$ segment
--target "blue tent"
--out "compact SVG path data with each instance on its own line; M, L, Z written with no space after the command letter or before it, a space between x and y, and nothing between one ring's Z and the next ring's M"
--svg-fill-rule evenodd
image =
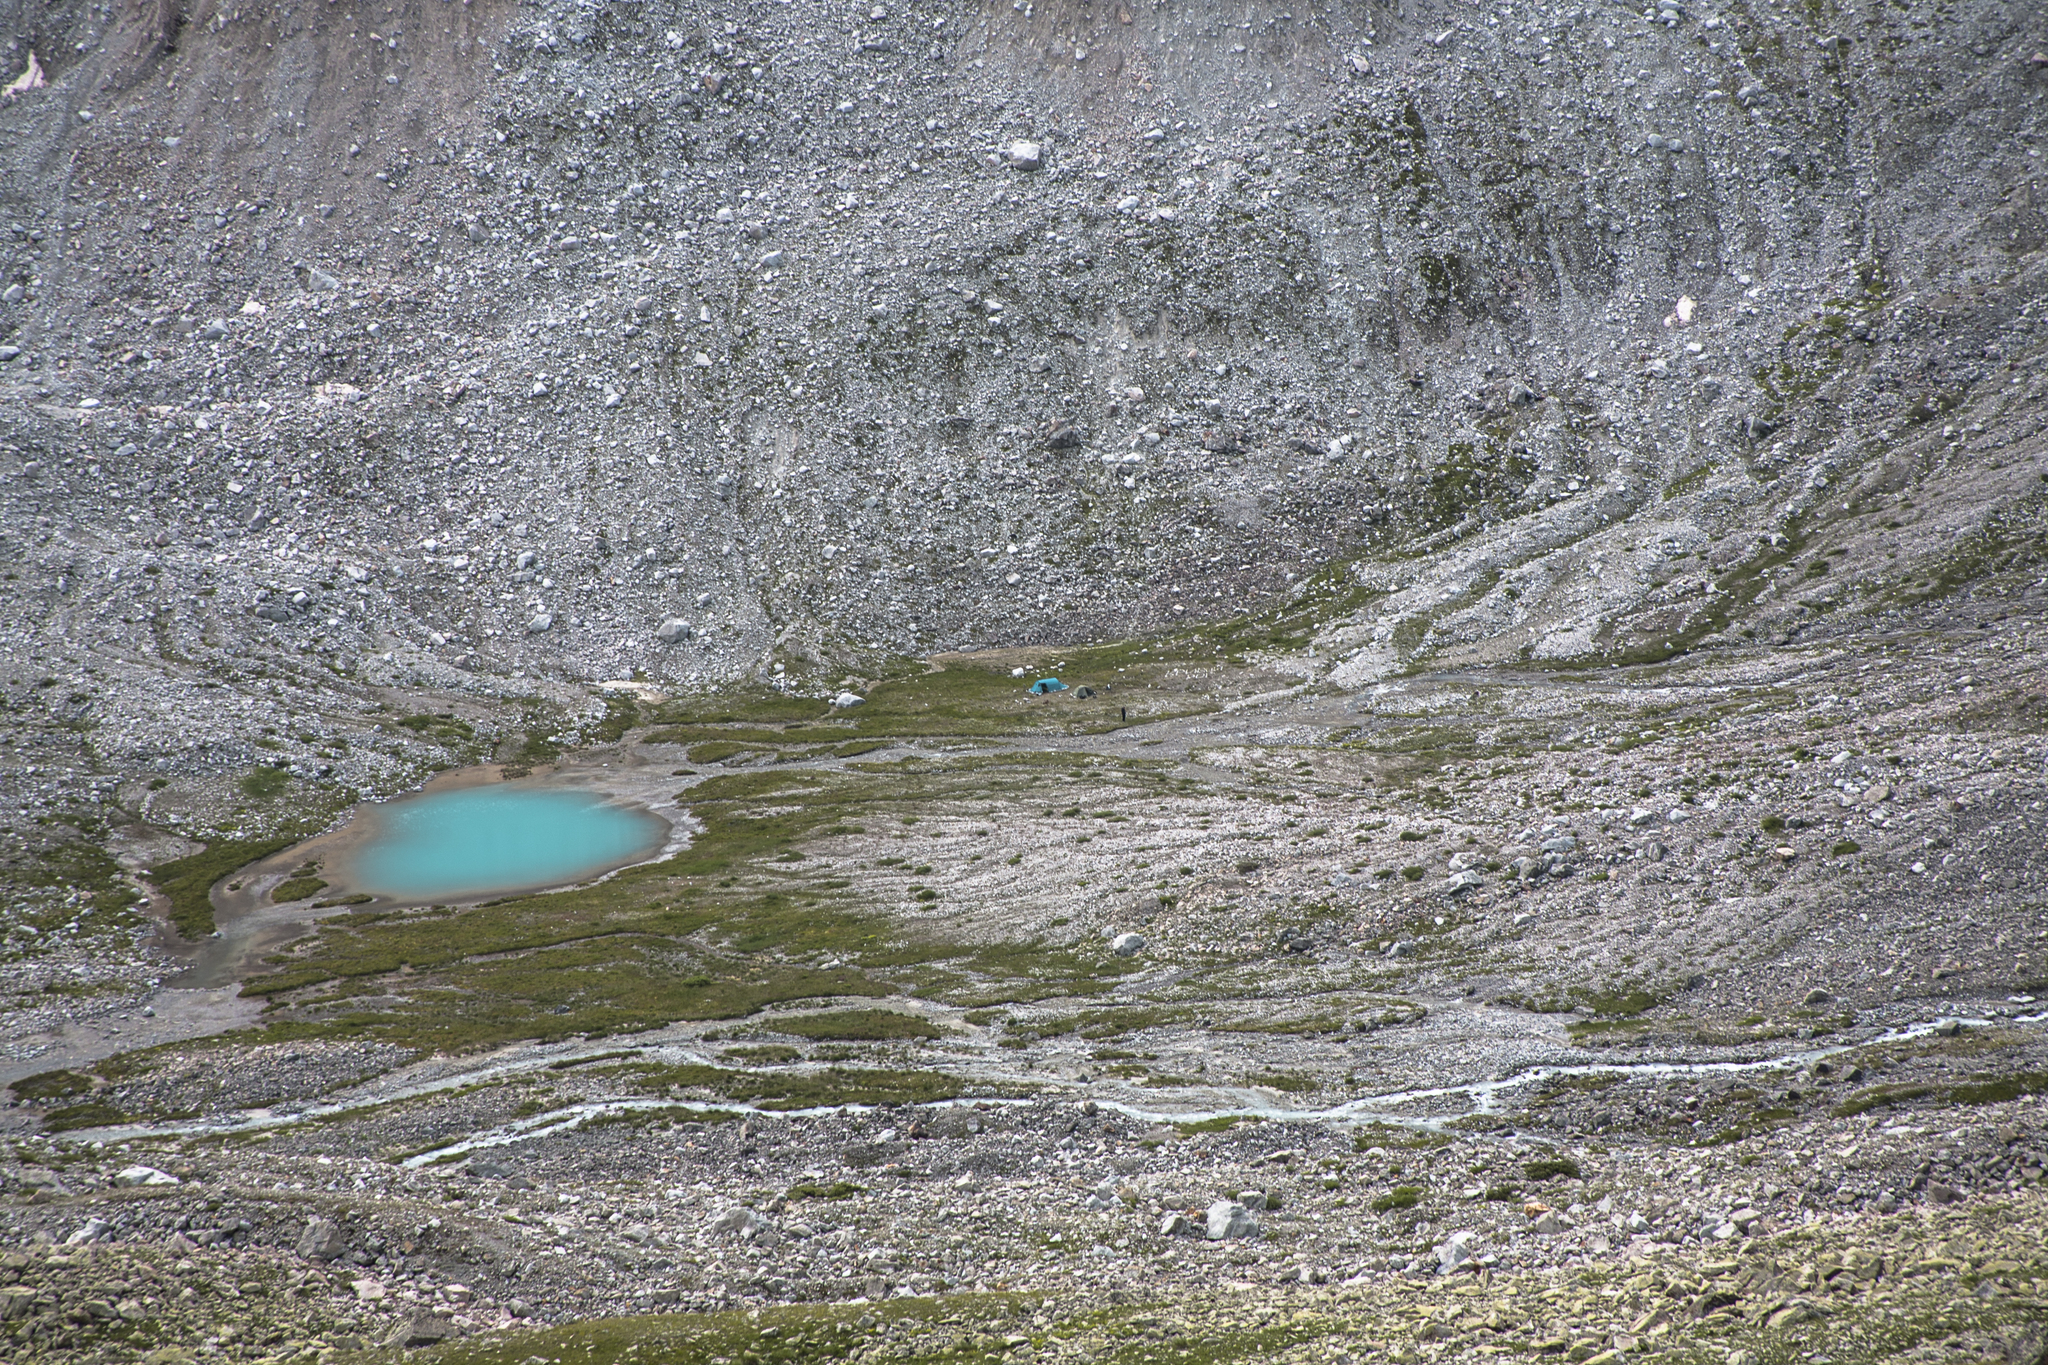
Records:
M1068 686L1056 678L1043 678L1034 683L1030 689L1030 693L1041 695L1066 690Z

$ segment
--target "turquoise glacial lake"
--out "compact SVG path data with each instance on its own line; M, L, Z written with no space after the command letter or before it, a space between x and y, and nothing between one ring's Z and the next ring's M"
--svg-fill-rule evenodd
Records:
M376 895L411 901L455 900L579 881L656 854L669 836L669 824L650 812L579 791L494 785L427 793L367 809L362 815L369 826L348 862L345 878L354 888Z

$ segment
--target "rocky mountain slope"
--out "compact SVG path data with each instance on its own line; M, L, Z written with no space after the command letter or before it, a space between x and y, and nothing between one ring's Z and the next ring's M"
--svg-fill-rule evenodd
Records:
M1900 555L1860 590L1903 589L2039 479L2024 443L2038 424L2036 136L2044 76L2026 6L1854 11L1381 10L1253 17L1118 8L708 11L424 5L375 10L42 6L14 17L13 60L36 50L50 81L6 109L8 516L25 572L9 586L47 649L308 654L350 672L399 647L492 680L524 672L708 681L784 665L851 668L881 652L1077 639L1229 614L1325 564L1366 559L1345 681L1370 678L1434 648L1551 657L1646 645L1724 625L1713 576L1788 547Z

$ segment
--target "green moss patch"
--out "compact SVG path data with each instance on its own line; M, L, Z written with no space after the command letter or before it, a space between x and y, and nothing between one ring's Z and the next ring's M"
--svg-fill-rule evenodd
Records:
M77 1105L53 1109L44 1116L43 1126L46 1132L60 1132L103 1127L124 1122L130 1117L108 1101L90 1101Z
M1947 1086L1907 1083L1872 1086L1861 1090L1833 1108L1832 1113L1838 1117L1853 1117L1877 1108L1907 1103L1931 1097L1942 1103L1966 1106L2009 1102L2029 1095L2048 1094L2048 1073L2031 1072L1977 1080Z
M962 1294L939 1299L895 1299L873 1304L779 1306L712 1314L676 1314L589 1321L549 1328L488 1334L420 1351L380 1353L375 1359L426 1361L439 1365L522 1365L535 1360L561 1365L624 1365L629 1362L658 1362L662 1365L812 1365L816 1362L877 1358L956 1365L991 1365L1020 1359L1020 1347L1031 1346L1042 1358L1079 1333L1100 1345L1090 1356L1109 1365L1211 1365L1274 1360L1299 1343L1324 1337L1338 1325L1322 1317L1282 1323L1247 1320L1189 1323L1171 1332L1161 1331L1158 1304L1057 1310L1057 1327L1035 1311L1038 1300L1000 1294Z
M189 940L199 940L213 933L215 925L209 891L217 881L241 867L274 854L295 843L304 835L294 832L265 839L216 841L197 854L154 866L148 872L149 880L170 900L170 921L179 934Z
M1582 1179L1581 1172L1577 1163L1570 1158L1552 1157L1524 1163L1523 1170L1525 1178L1532 1182L1540 1182L1559 1178Z
M781 1111L851 1104L923 1104L956 1098L966 1090L960 1079L932 1070L908 1071L829 1067L813 1072L754 1072L694 1064L675 1065L634 1064L616 1069L630 1087L643 1093L679 1097L687 1092L698 1092L771 1110Z
M1191 1136L1201 1133L1214 1133L1227 1131L1243 1123L1254 1123L1260 1121L1253 1117L1238 1115L1221 1115L1213 1118L1176 1124L1177 1131L1183 1136Z
M761 752L760 746L726 741L716 741L694 745L687 752L687 758L692 764L707 765L721 762L739 754Z
M259 766L243 777L238 785L243 794L253 799L267 800L281 794L290 783L290 774L285 769Z
M1108 1039L1147 1029L1182 1025L1197 1018L1199 1011L1189 1006L1140 1005L1087 1010L1029 1022L1015 1022L1010 1026L1014 1035L1037 1040L1073 1033L1090 1040Z
M837 1181L828 1186L816 1184L798 1184L788 1190L785 1197L790 1203L805 1200L834 1201L848 1199L865 1192L866 1187L844 1181Z
M11 1083L8 1088L19 1100L38 1103L89 1093L94 1088L91 1077L69 1070L59 1069L22 1078Z
M945 1031L919 1017L890 1010L869 1009L840 1011L775 1020L770 1026L776 1032L817 1041L876 1041L906 1039L931 1039L946 1036Z
M1455 1139L1445 1134L1428 1132L1382 1123L1371 1123L1354 1130L1353 1139L1354 1150L1365 1152L1375 1147L1388 1151L1435 1151L1452 1145Z
M911 660L867 689L862 705L839 712L824 702L761 689L677 699L654 710L648 718L663 727L649 737L661 742L746 745L839 741L833 752L846 757L894 738L937 735L972 736L1099 733L1133 721L1202 713L1235 696L1269 688L1272 678L1243 664L1244 635L1264 637L1272 632L1249 618L1239 623L1181 632L1169 637L1078 648L982 656L945 656L936 668ZM1040 698L1027 690L1036 677L1057 675L1070 685L1067 691ZM1188 678L1191 663L1205 674L1198 686ZM1024 677L1010 676L1017 665L1025 668Z
M448 745L459 745L474 742L476 736L472 726L450 714L442 715L413 715L396 720L394 724L421 737Z
M1653 1027L1650 1021L1635 1019L1609 1019L1577 1022L1565 1026L1567 1034L1575 1040L1624 1039L1645 1033Z
M295 876L279 884L270 892L270 899L275 903L284 903L303 900L326 888L328 883L316 876Z

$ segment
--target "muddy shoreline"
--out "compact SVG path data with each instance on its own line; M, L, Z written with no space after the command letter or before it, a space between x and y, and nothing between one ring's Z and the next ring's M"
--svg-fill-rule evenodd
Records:
M297 941L324 919L364 910L394 909L413 902L385 897L345 904L321 904L361 894L346 881L346 853L376 831L366 814L379 808L441 792L505 782L502 763L439 772L411 793L352 807L331 829L231 873L212 889L217 932L195 943L180 938L167 922L168 905L160 895L151 895L151 912L159 921L151 945L184 963L137 1000L15 1038L17 1060L0 1060L0 1084L53 1069L83 1066L116 1054L250 1027L261 1017L265 1002L238 998L239 983L267 957ZM634 755L604 751L509 781L527 787L587 791L630 804L662 821L664 831L656 842L590 876L511 891L499 890L447 902L459 906L505 895L594 885L628 868L667 858L688 846L696 825L675 799L682 783ZM270 902L270 891L310 861L318 862L329 885L313 896L281 904Z

